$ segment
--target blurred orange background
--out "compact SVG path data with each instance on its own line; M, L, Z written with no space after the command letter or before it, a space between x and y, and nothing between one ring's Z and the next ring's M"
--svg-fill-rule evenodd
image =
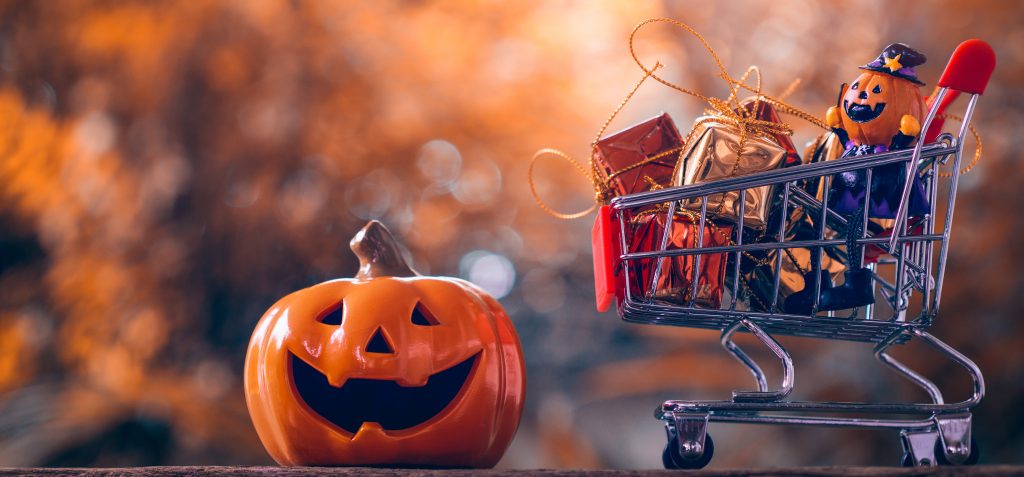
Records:
M720 350L713 332L625 325L611 313L594 312L588 219L557 221L536 207L527 187L527 161L540 147L556 147L584 159L598 128L642 73L629 56L626 39L634 25L653 16L684 20L706 36L735 76L752 63L762 67L766 91L777 94L798 77L802 79L790 102L822 116L839 88L891 41L907 42L931 58L917 73L931 88L955 45L970 37L991 41L1000 61L975 117L986 146L980 166L962 180L945 294L934 333L979 362L990 392L975 413L983 463L1024 462L1024 351L1022 255L1024 171L1011 143L1023 128L1024 4L994 1L846 2L487 2L79 1L0 3L0 466L79 465L269 464L246 414L240 375L248 336L264 310L289 291L356 272L347 241L367 219L381 219L406 243L420 272L469 278L499 297L517 325L527 356L529 392L521 429L500 467L657 468L665 434L651 412L665 398L721 398L750 384L746 371ZM898 463L899 443L893 432L713 425L718 450L712 467ZM796 399L922 400L927 397L876 363L867 345L793 339L783 341L797 359ZM651 27L637 44L643 57L667 64L662 75L709 95L728 94L710 60L693 39L667 27ZM667 110L685 131L705 105L650 81L611 125L612 131ZM562 162L538 165L538 190L559 209L585 208L593 198L587 179ZM957 367L912 344L896 353L938 380L954 400L970 392ZM798 145L820 132L793 119Z

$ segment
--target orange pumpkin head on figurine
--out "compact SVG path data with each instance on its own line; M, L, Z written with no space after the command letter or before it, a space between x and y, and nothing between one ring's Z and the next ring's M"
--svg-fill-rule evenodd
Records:
M888 145L897 131L906 130L905 116L910 116L916 120L922 117L924 110L924 101L919 88L923 83L917 79L914 68L925 62L925 56L903 44L894 44L888 46L876 60L861 67L864 71L849 85L844 84L840 96L840 106L841 126L855 143L865 145Z
M520 345L510 320L496 300L468 282L453 278L420 276L407 266L391 234L378 222L372 221L352 240L352 249L360 257L361 269L355 278L334 280L292 293L273 305L260 320L250 342L245 365L245 392L250 413L260 438L272 457L282 465L393 465L463 467L491 467L501 458L519 424L525 391L525 377Z

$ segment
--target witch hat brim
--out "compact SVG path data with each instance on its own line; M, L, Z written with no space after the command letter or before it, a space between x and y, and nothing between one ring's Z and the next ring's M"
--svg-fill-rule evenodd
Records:
M874 61L859 67L862 69L886 74L910 81L919 85L926 84L919 80L916 74L915 67L925 63L926 59L925 55L902 43L895 43L886 47Z

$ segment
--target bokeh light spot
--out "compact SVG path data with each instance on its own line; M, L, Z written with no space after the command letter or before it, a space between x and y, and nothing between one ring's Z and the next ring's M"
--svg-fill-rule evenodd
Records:
M483 289L498 299L505 297L513 288L515 281L515 268L511 261L505 256L482 250L477 250L464 255L460 261L460 272L462 276Z
M469 163L460 176L454 187L453 193L457 200L469 206L480 207L493 203L500 193L502 186L502 175L500 169L490 160L477 160Z
M437 139L429 141L422 146L416 160L417 166L423 176L427 178L435 185L447 186L453 183L459 176L462 165L462 157L457 147L448 141Z
M87 113L75 128L74 133L75 139L81 147L83 151L89 154L101 154L107 151L113 146L117 136L117 129L110 115L104 112L98 111Z
M399 182L389 170L379 169L370 172L348 186L345 191L345 203L352 214L357 217L365 220L380 219L389 211L400 186Z

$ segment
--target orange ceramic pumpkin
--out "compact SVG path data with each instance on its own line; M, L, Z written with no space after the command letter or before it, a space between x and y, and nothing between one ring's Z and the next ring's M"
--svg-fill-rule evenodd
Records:
M888 145L896 132L901 129L901 122L906 115L921 119L924 109L924 101L921 95L919 86L908 80L896 77L889 74L868 71L859 75L853 83L846 87L842 96L841 119L843 127L855 143L871 145Z
M356 235L351 246L360 259L361 269L355 278L332 280L288 295L272 306L259 322L250 341L245 364L245 389L248 408L260 439L272 457L281 465L362 465L491 467L500 459L509 444L520 420L525 392L525 376L520 344L509 318L497 301L475 286L461 279L419 276L406 265L392 236L382 224L373 220Z

